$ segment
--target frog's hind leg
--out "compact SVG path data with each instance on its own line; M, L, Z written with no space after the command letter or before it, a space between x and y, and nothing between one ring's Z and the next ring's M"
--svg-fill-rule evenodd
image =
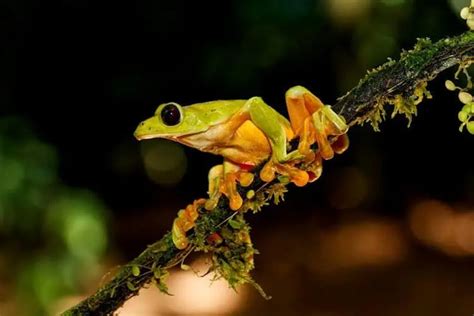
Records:
M309 178L307 173L299 169L294 166L295 162L303 160L304 156L297 150L287 153L287 141L293 137L293 132L288 121L275 110L269 106L259 97L254 97L249 99L247 104L251 119L258 128L262 130L269 140L272 150L272 154L270 160L265 164L260 173L261 179L266 182L272 181L275 177L275 172L289 177L289 180L299 186L303 186L308 182Z
M286 129L292 131L289 122L284 118L274 109L268 105L259 97L253 97L247 101L248 110L250 114L251 119L259 129L261 129L268 138L271 144L272 150L272 155L281 163L297 159L301 159L303 157L297 150L287 153L287 134Z
M221 184L224 174L224 167L222 163L213 167L209 170L208 177L208 192L209 198L205 204L205 208L210 211L216 207L218 202L221 195L220 188Z
M249 186L253 181L253 174L245 170L241 169L238 165L226 160L225 160L223 164L215 166L210 169L208 177L209 181L209 198L206 202L205 207L207 210L211 210L215 208L223 193L229 200L229 205L232 210L237 210L243 205L243 200L237 190L237 183L244 187Z
M330 159L334 156L334 152L339 153L343 152L348 146L348 140L346 134L348 127L343 119L328 106L323 104L319 98L302 86L296 86L289 89L286 94L286 101L292 127L295 135L300 137L300 141L298 150L307 156L311 154L310 146L316 142L319 150L318 152L321 157L326 160ZM329 136L341 137L331 146Z
M199 215L198 209L205 203L206 199L199 199L190 204L186 208L179 211L177 216L173 223L172 230L172 238L173 242L177 249L184 249L189 245L189 241L186 235L186 232L193 228L197 219Z

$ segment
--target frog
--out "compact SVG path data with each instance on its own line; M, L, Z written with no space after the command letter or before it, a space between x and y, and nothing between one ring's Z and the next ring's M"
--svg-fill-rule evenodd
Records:
M290 121L264 102L261 97L255 97L245 100L219 100L182 106L174 102L170 102L159 105L153 116L140 123L135 131L134 136L139 140L158 138L168 139L202 151L222 156L224 160L223 164L215 166L209 171L209 199L214 200L222 193L228 197L230 208L235 211L242 206L242 199L235 189L238 181L244 187L250 185L253 180L250 171L264 161L268 160L260 172L260 177L265 183L273 180L276 172L288 176L289 180L298 186L304 186L310 180L308 174L286 162L302 160L311 161L315 159L310 146L316 142L319 149L320 157L326 160L333 158L334 150L328 138L345 134L348 128L343 118L337 114L307 89L301 86L294 86L286 92L285 98ZM300 138L298 149L287 153L287 144L296 137Z
M254 180L253 169L264 163L258 175L263 182L272 182L278 174L300 187L315 180L321 174L321 161L331 159L335 153L341 153L348 147L348 140L346 136L348 126L343 117L334 112L330 105L324 105L320 99L303 86L296 86L287 90L285 97L289 120L257 96L245 99L210 101L183 106L175 102L162 103L157 108L153 116L139 123L134 133L135 138L139 140L158 138L167 139L196 149L223 157L223 163L212 167L208 174L208 191L209 197L203 205L208 210L215 208L221 196L225 195L228 199L230 209L236 211L242 207L243 201L237 189L237 184L243 187L249 186ZM289 143L296 138L300 140L297 148L288 152ZM173 231L176 236L186 233L181 229L174 227ZM182 218L178 224L189 229L190 225ZM308 166L305 171L297 167L302 163ZM317 145L317 155L312 148L313 144ZM180 236L175 239L184 239Z

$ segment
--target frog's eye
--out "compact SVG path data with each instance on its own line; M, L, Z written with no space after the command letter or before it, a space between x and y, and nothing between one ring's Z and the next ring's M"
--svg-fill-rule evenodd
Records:
M181 121L181 112L177 105L173 103L171 103L164 106L161 112L161 118L164 124L168 126L173 126L179 124Z

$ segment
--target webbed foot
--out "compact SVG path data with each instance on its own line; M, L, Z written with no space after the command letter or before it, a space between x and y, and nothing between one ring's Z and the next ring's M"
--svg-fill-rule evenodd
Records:
M237 210L243 205L243 200L237 190L237 183L244 187L249 186L253 181L253 174L242 169L238 166L225 160L224 164L213 167L209 172L209 198L206 202L205 207L207 210L211 210L215 208L223 193L228 198L229 202L229 207L233 210Z
M295 162L280 163L272 157L264 166L260 172L260 178L265 182L271 182L275 177L275 173L288 177L288 180L298 186L303 186L307 184L309 180L309 176L308 173L294 166Z
M311 146L316 142L318 147L318 153L323 159L327 160L333 157L335 152L340 153L347 149L348 143L347 136L338 137L347 133L348 127L343 118L333 111L330 106L324 105L321 100L304 87L300 86L296 86L288 90L286 94L286 101L291 121L292 127L296 135L300 137L300 141L298 149L302 154L306 155L306 161L310 161L313 157L311 157ZM335 142L341 141L337 144L331 144L331 138L335 136L340 138Z
M206 200L204 199L197 199L193 203L188 205L185 209L181 209L178 214L173 223L172 230L172 238L173 242L177 249L184 249L188 246L189 242L188 238L186 236L186 232L193 228L196 220L199 217L198 208L205 204Z

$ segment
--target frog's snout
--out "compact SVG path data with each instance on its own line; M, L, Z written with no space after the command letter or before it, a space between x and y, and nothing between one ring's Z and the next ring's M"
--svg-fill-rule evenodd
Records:
M136 139L140 141L141 140L143 139L146 134L146 130L145 121L141 121L138 126L134 132L134 134L133 134Z

